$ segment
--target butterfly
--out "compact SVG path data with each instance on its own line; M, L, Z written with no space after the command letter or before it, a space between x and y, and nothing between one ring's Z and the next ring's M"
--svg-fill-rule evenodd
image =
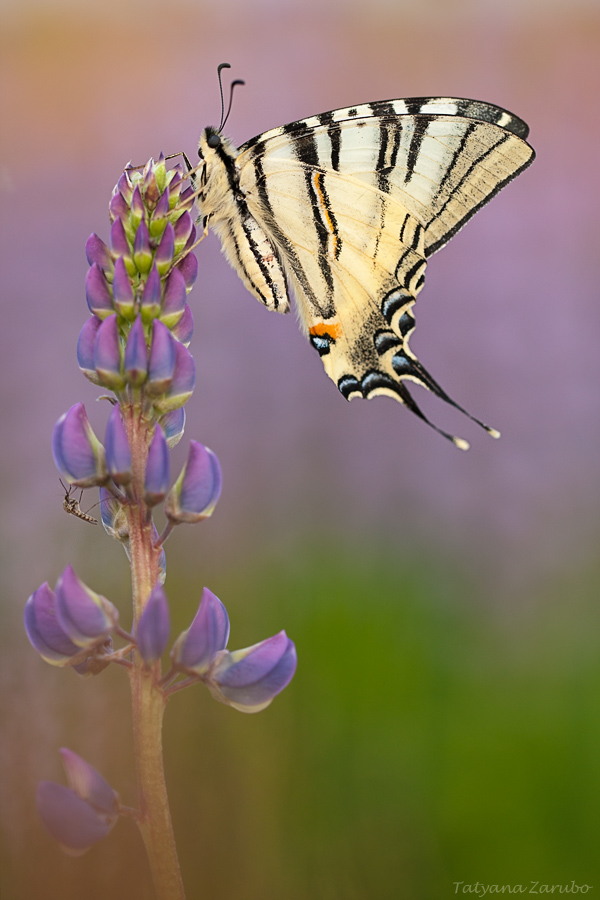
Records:
M293 290L301 325L329 375L346 399L387 395L399 401L461 449L468 449L468 442L431 424L409 393L406 382L416 382L475 421L496 438L500 433L469 414L442 389L408 347L415 324L413 308L424 281L427 262L478 210L534 160L534 150L527 144L528 126L512 113L489 103L465 99L434 97L379 101L322 113L260 134L236 149L218 128L207 127L199 138L199 164L192 177L204 231L212 228L221 240L223 251L250 292L270 310L288 313Z

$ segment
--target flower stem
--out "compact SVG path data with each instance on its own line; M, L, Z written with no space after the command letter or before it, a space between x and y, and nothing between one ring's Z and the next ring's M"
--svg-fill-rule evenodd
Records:
M136 664L130 672L132 695L134 745L138 783L140 816L138 823L146 849L152 874L157 900L185 900L172 826L164 775L161 738L163 713L167 699L158 688L153 670L145 667L136 653Z
M131 690L134 743L139 799L139 826L149 859L157 900L185 900L171 820L164 774L162 750L162 720L167 698L159 686L160 676L160 661L149 667L145 665L139 653L133 652L134 663L129 672ZM128 503L129 541L131 560L134 628L158 579L158 561L160 550L153 547L152 524L143 501L143 483L149 438L148 431L139 407L132 405L123 409L123 417L131 448L133 476L131 487L133 502Z

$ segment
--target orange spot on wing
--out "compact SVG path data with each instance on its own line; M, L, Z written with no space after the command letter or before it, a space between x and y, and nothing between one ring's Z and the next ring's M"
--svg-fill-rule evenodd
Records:
M328 336L335 340L342 336L342 328L340 324L334 323L328 323L322 322L308 328L309 334L317 336Z

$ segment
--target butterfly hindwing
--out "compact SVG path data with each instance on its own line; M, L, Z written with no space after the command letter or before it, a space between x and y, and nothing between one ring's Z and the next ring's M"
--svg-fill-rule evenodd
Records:
M251 291L268 307L287 311L284 273L295 293L300 319L327 372L347 399L387 394L402 402L423 418L404 382L415 381L456 406L411 353L407 342L414 326L412 307L424 281L426 261L490 198L532 161L534 153L525 142L528 127L519 119L491 104L444 98L420 98L375 103L326 113L266 132L243 145L238 154L224 138L211 155L205 131L199 149L205 165L200 201L206 220L220 235L226 253ZM467 443L446 434L460 447Z

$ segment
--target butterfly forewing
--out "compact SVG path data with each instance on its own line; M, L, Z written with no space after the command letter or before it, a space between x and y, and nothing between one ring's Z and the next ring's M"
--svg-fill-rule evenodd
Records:
M426 258L442 246L486 202L533 160L533 151L524 141L529 129L520 119L492 104L448 98L419 98L379 102L332 111L266 132L243 145L238 154L228 145L218 151L219 159L207 163L207 179L227 177L232 189L226 200L208 206L209 221L219 233L228 256L254 294L272 308L286 308L282 270L293 288L303 324L328 373L345 397L390 394L424 418L403 383L414 380L453 404L407 347L414 322L411 308L424 282ZM263 300L264 286L272 291L269 275L278 272L276 302ZM447 435L461 447L466 443Z

